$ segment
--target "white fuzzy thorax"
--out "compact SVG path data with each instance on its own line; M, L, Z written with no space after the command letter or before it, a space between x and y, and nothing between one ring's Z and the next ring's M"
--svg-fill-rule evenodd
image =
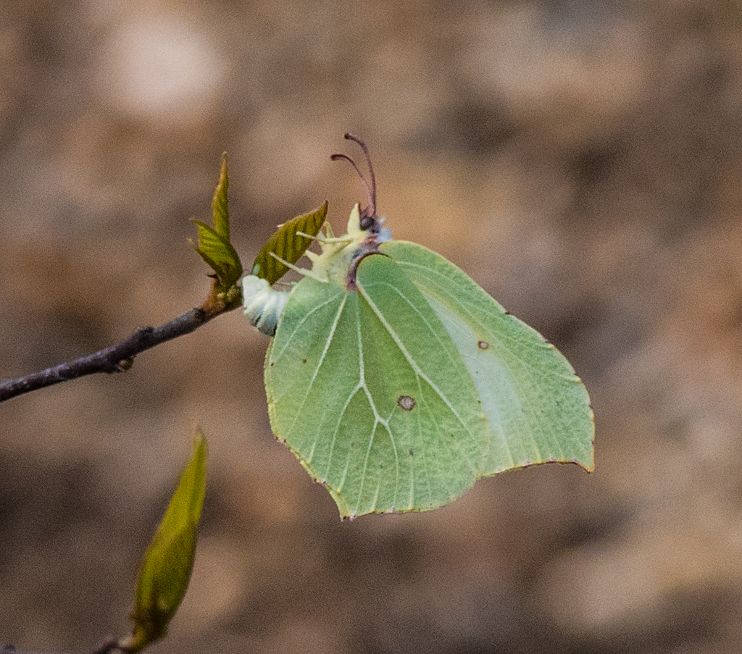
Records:
M277 291L271 287L266 280L253 275L246 275L242 280L244 312L252 324L260 331L269 336L273 336L280 318L288 301L289 291Z

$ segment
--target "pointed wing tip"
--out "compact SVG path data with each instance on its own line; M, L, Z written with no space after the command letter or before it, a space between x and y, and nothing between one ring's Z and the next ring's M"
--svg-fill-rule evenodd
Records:
M576 461L570 462L575 464L585 472L591 475L595 470L595 464L594 459L590 458L592 459L588 462L584 462Z

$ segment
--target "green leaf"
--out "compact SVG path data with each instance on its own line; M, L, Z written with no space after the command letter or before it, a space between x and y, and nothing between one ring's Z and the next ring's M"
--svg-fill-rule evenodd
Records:
M212 200L212 226L197 220L193 221L197 228L197 241L194 245L195 250L212 269L216 275L219 292L226 292L237 283L243 272L243 268L238 255L230 241L230 236L228 204L228 178L227 155L223 154L219 179Z
M222 236L213 228L201 221L194 220L198 234L198 243L195 248L197 252L212 269L216 274L219 285L221 291L226 291L237 282L242 274L242 266L238 256L231 243Z
M219 180L212 199L212 218L215 231L226 241L230 242L228 206L228 185L229 187L228 174L227 155L225 152L222 157Z
M282 259L292 264L296 263L306 251L311 244L311 240L296 233L301 232L313 236L318 233L326 218L328 207L327 200L320 207L308 213L300 215L279 226L267 241L256 257L251 270L252 274L267 280L269 284L273 284L288 272L288 268L269 253L274 253Z
M148 644L164 635L171 620L185 595L193 566L197 537L197 532L205 495L207 450L205 438L199 430L195 439L193 455L181 474L180 479L162 519L142 559L137 585L133 617L135 625L132 635L125 643L129 651L138 651Z

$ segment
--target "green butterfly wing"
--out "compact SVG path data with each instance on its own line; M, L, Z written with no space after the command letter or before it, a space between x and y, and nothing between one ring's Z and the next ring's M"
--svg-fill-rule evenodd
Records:
M422 295L391 258L375 255L364 260L359 269L357 292L350 292L336 285L304 278L293 290L266 360L266 385L271 423L274 433L288 445L313 478L324 484L335 500L343 517L376 512L427 510L451 502L474 483L487 454L488 430L474 385L447 332Z
M275 434L291 449L312 477L326 486L343 516L425 510L444 505L464 493L479 478L510 468L549 461L574 461L588 468L592 465L592 421L586 392L565 359L537 333L508 314L464 273L432 251L410 243L388 242L381 247L388 256L371 255L358 266L357 292L306 277L294 287L266 359L265 378L271 424Z
M507 469L548 462L576 463L589 471L593 468L594 421L587 391L564 356L533 329L510 314L459 268L441 256L417 244L401 241L392 241L382 245L381 250L393 259L425 297L452 339L478 391L491 432L489 457L479 476L487 476Z

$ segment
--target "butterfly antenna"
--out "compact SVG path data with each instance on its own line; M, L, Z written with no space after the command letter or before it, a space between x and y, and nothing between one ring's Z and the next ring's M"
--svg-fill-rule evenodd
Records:
M352 141L358 144L362 149L368 168L371 182L366 184L369 196L369 206L367 209L367 213L370 209L370 217L376 217L376 181L375 174L368 148L365 142L359 137L351 133L345 133L344 138Z
M368 197L370 202L373 202L373 193L372 186L370 186L364 175L363 175L355 161L347 155L338 153L339 154L332 154L330 158L334 161L340 160L344 160L350 163L355 170L361 180L366 188Z

